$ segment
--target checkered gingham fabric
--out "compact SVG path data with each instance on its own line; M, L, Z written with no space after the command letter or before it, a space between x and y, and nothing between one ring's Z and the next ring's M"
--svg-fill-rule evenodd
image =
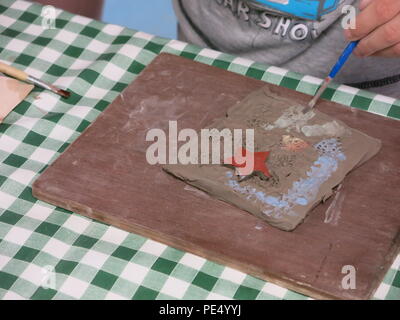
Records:
M16 66L36 77L70 90L75 93L71 99L63 100L51 93L37 88L10 114L0 126L0 299L239 299L309 299L307 297L232 269L145 238L80 216L37 200L32 195L31 182L78 137L131 81L161 52L167 52L310 94L314 94L321 80L198 47L174 40L164 39L118 26L103 23L57 10L56 29L42 28L42 6L24 1L0 0L0 61ZM333 85L324 93L324 98L385 116L400 119L400 101L344 86ZM394 263L375 295L375 299L400 299L400 255Z

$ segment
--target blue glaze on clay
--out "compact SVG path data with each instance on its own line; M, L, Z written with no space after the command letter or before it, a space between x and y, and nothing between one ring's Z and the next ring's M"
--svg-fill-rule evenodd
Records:
M322 184L338 169L339 161L345 161L346 157L342 152L340 142L333 138L324 140L313 146L320 154L319 158L314 162L309 171L306 172L307 177L294 182L291 189L285 194L280 197L276 197L267 195L253 187L245 186L241 186L236 180L232 179L234 175L230 171L226 174L229 179L227 185L237 192L246 195L248 200L254 200L266 205L266 207L263 211L266 215L277 218L287 215L297 215L293 209L295 205L305 206L316 199L319 190Z
M303 206L307 205L308 203L307 199L303 198L298 198L297 200L296 198L296 203Z

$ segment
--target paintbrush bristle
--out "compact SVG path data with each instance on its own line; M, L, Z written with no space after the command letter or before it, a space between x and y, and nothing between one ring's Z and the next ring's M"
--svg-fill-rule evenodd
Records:
M303 109L303 114L307 113L308 112L314 108L317 102L320 98L332 80L333 79L328 76L329 77L325 78L322 84L313 98L309 103L308 106Z
M69 94L71 93L65 90L59 89L57 90L57 94L58 94L63 97L65 98L69 98L71 94Z

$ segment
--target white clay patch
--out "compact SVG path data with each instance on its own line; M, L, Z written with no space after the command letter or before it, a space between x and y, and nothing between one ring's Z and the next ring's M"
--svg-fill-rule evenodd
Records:
M304 126L300 129L304 135L308 137L317 136L323 136L338 137L342 136L346 133L346 129L335 121L331 121L321 125Z
M265 126L265 130L269 131L278 128L284 129L288 132L291 130L295 130L300 133L300 128L307 124L307 122L315 116L315 112L311 111L304 114L303 112L304 106L292 106L283 113L281 117L280 117L271 125Z

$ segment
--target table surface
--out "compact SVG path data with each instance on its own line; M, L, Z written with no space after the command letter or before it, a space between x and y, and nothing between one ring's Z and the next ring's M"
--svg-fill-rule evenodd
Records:
M155 37L151 35L57 11L56 29L42 29L41 6L23 1L3 0L0 6L0 61L12 64L39 78L70 89L75 93L72 99L63 100L51 93L36 89L8 116L0 128L0 299L180 299L307 299L307 297L226 267L153 241L77 215L33 198L31 186L40 173L64 151L79 135L160 52L168 52L309 94L314 94L322 80L206 49L202 49L182 42ZM388 117L400 119L400 101L334 83L325 93L323 97L342 104L355 107ZM375 299L400 299L400 255L395 261L375 294Z

